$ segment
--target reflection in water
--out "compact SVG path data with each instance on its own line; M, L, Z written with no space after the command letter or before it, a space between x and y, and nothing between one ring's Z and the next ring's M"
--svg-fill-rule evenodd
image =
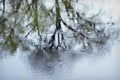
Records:
M85 50L80 51L78 47L75 47L75 49L67 51L64 52L60 51L59 52L55 50L51 51L33 51L32 53L30 52L23 52L19 47L17 50L16 54L15 54L12 56L7 54L4 50L0 50L0 80L120 80L119 74L120 62L119 64L120 49L119 51L120 43L120 39L119 39L115 41L116 37L120 37L120 36L112 34L118 32L114 32L112 28L108 27L110 29L105 31L107 32L111 31L110 37L111 35L111 39L104 45L99 45L93 44L91 45L94 52L90 53ZM118 12L114 14L114 15L118 13ZM116 8L115 11L113 12L116 12ZM118 29L120 28L115 27ZM105 0L107 1L109 0ZM114 45L113 43L114 41Z
M28 57L28 63L29 63L32 68L33 66L34 71L36 68L38 72L40 72L42 68L42 72L43 70L48 71L52 70L53 71L54 66L59 60L59 55L57 51L52 51L54 50L48 51L41 50L37 51L33 51L30 55L26 56Z
M93 52L90 53L89 50L80 50L79 47L75 47L73 50L65 51L60 51L54 50L48 51L44 50L32 51L32 53L28 51L29 52L22 51L21 47L17 49L16 54L12 55L14 56L8 55L6 54L4 50L0 50L1 54L0 55L0 80L118 80L120 79L119 74L119 67L120 65L118 61L119 61L119 55L120 57L119 51L120 43L119 35L115 33L115 34L113 34L111 39L108 40L106 44L101 45L93 44L92 45ZM118 38L116 38L116 34L117 35ZM75 45L73 46L79 46L77 45L79 44ZM113 40L113 35L114 35L114 39Z
M106 53L105 52L103 56L99 56L95 54L75 54L75 52L69 51L67 51L63 53L59 52L61 54L57 55L56 51L52 52L54 54L50 55L52 53L38 51L40 52L38 53L35 52L30 54L29 52L25 54L22 54L22 52L19 48L14 56L9 56L0 60L0 80L39 80L99 80L105 80L103 79L110 80L119 80L119 65L120 67L118 60L119 62L119 50L120 44L116 43L118 44L114 46L113 45L111 50L108 54ZM99 54L98 52L97 54Z

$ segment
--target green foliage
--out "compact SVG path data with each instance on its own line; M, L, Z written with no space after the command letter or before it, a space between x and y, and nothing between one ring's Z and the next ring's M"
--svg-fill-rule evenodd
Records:
M13 40L14 38L13 34L14 36L14 30L12 28L10 33L6 38L6 40L4 44L3 43L3 47L5 47L11 50L12 52L16 51L17 47L18 47L18 43L17 43Z

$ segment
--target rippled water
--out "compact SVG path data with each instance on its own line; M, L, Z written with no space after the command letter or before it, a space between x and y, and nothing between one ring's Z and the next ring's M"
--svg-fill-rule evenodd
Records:
M82 52L80 53L77 52L79 48L77 49L76 47L74 50L63 52L59 52L60 53L58 54L52 54L52 56L50 56L50 54L46 52L42 55L38 54L34 52L33 53L21 51L21 50L22 49L18 48L16 53L12 55L13 56L6 54L8 53L3 50L0 50L1 54L0 55L0 80L120 80L120 65L119 61L120 51L120 35L117 35L118 38L116 38L116 34L118 33L111 30L111 34L109 35L113 36L107 43L106 45L100 47L103 47L101 48L97 48L97 47L93 45L93 50L95 51L91 54L92 53L83 54ZM114 11L112 15L114 20L119 22L118 17L118 6L115 6L115 8L116 14ZM117 4L117 1L116 3L112 0L111 0L110 7L112 6L112 2L114 2L113 5ZM120 31L119 25L114 26L118 30L116 31ZM58 53L58 52L54 51L54 53ZM108 9L108 6L106 5L107 6L106 9ZM106 0L107 3L108 0ZM112 33L114 32L115 34ZM42 53L44 52L39 52ZM118 0L114 0L116 1ZM116 18L117 16L117 20Z
M109 44L108 42L109 46L106 45L106 49L102 48L101 49L100 51L104 51L99 53L100 52L89 54L90 53L84 54L78 54L74 51L67 51L63 53L59 52L59 55L53 54L52 58L48 53L44 54L44 56L36 53L23 52L20 48L18 48L16 54L15 53L12 57L11 55L5 56L8 54L4 55L1 55L0 62L0 80L120 80L119 73L120 75L120 68L119 70L120 65L119 60L120 53L119 46L120 48L119 38L116 42L115 40L114 43ZM40 53L42 53L41 51Z

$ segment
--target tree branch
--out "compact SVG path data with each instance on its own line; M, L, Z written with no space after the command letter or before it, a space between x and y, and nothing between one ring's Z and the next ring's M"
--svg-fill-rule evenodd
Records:
M3 10L2 14L4 17L5 9L5 0L3 0Z
M26 39L27 37L35 28L35 25L25 36Z
M79 32L71 27L72 26L67 25L63 20L61 20L64 25L70 30L78 34L79 34L84 37L88 38L84 33L80 31L81 32Z
M64 25L70 30L74 32L78 32L77 31L68 25L67 24L64 20L63 22L63 19L61 20Z

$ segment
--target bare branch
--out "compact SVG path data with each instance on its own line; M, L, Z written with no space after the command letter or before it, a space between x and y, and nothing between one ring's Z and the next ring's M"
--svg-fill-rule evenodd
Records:
M5 0L3 0L3 10L2 14L4 17L5 9Z
M62 20L64 19L61 20L64 25L70 30L74 32L78 32L77 31L68 25Z
M84 33L80 31L81 32L79 32L71 27L72 26L67 25L62 19L63 24L70 30L84 37L88 38Z
M25 36L26 39L27 37L35 28L35 25Z

